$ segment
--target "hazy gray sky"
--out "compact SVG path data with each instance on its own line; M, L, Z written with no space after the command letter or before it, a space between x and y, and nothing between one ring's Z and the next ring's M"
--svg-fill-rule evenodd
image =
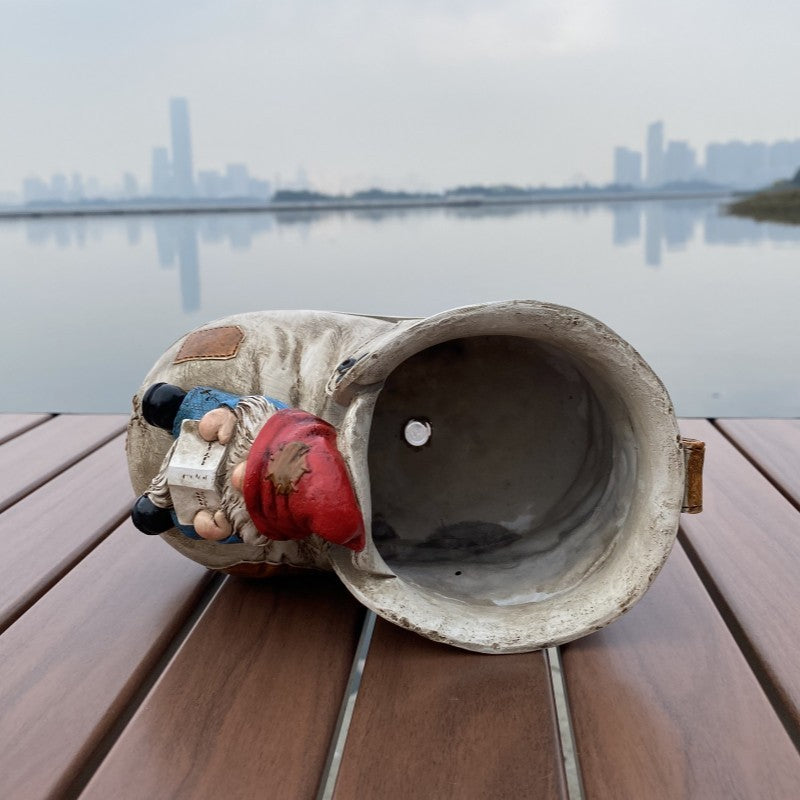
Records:
M796 89L800 66L800 3L796 0L671 0L597 0L593 2L520 2L516 0L326 0L322 1L213 0L1 0L0 13L0 190L16 190L25 175L78 171L111 184L127 169L147 184L151 147L169 142L168 97L181 94L190 100L195 169L221 168L230 161L245 161L256 175L291 177L302 164L315 184L332 191L376 184L401 188L440 187L472 182L559 183L576 179L604 182L611 178L611 148L618 143L642 149L646 123L663 118L668 138L685 139L700 150L709 140L800 138L800 113Z

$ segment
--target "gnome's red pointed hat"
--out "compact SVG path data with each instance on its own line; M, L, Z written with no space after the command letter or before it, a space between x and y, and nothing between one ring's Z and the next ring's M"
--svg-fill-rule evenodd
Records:
M248 513L259 532L273 540L303 539L312 534L355 551L362 550L366 542L363 520L344 461L337 447L336 431L329 423L304 411L287 409L276 412L266 423L255 439L246 463L243 493Z

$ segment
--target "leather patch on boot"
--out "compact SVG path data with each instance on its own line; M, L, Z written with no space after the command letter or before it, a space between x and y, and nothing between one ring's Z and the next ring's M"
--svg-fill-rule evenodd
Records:
M682 438L682 442L686 473L684 498L681 511L687 513L701 513L703 508L703 468L705 452L705 443L698 440Z
M275 488L277 494L285 495L297 490L297 484L304 474L310 471L307 461L307 454L310 449L309 445L296 441L287 443L270 456L267 477Z
M173 363L177 364L194 360L225 360L235 358L238 352L240 345L244 338L244 333L239 326L224 326L213 328L206 328L189 334L183 343Z

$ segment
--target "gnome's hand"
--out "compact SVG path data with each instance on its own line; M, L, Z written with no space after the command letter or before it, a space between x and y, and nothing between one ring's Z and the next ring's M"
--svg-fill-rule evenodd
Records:
M243 461L236 466L232 471L230 481L233 488L240 493L243 491L243 487L246 471L246 461Z
M223 445L228 443L232 437L236 422L236 417L233 411L229 408L225 406L209 411L200 419L198 427L198 432L203 439L209 442L217 440Z
M193 522L193 526L197 534L202 538L215 541L219 541L228 538L232 533L232 527L230 523L222 510L218 510L212 514L209 510L200 510L195 516Z

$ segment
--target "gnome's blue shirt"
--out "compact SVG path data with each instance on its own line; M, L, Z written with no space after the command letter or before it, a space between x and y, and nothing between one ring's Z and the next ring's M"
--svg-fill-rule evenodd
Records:
M195 387L187 392L176 414L172 430L173 438L178 438L183 420L200 420L207 412L223 407L233 410L241 398L233 394L209 387ZM189 538L198 540L202 539L192 526L179 524L174 509L169 510L176 528ZM284 409L289 408L285 403L270 397L263 398L278 409ZM242 543L241 538L234 534L219 543Z

